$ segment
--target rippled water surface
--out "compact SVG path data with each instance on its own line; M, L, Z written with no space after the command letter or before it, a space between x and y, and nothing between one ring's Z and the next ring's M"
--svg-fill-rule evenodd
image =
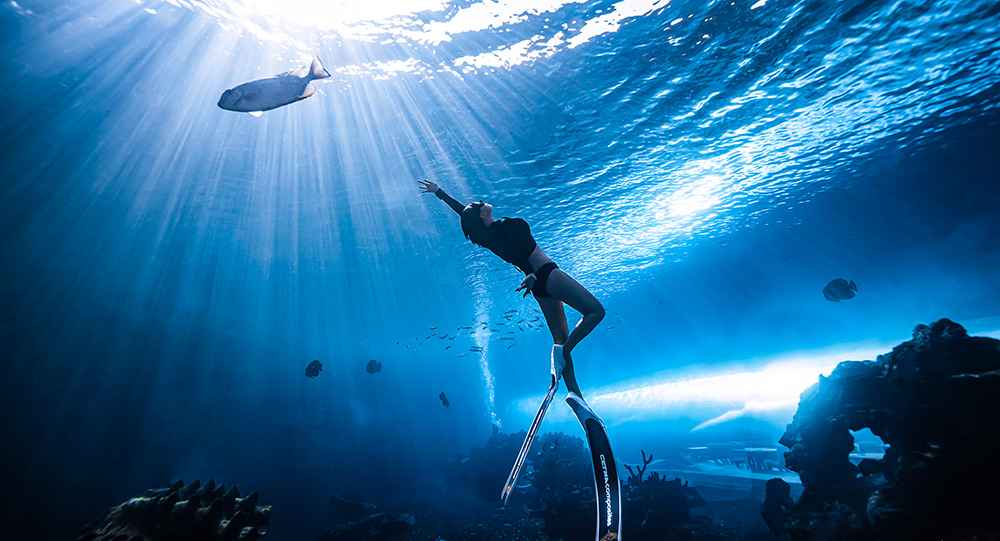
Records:
M342 486L421 486L438 477L439 458L483 442L495 423L511 433L526 426L547 380L549 338L533 301L519 297L517 271L463 239L455 215L435 198L420 194L416 180L430 177L459 199L492 201L498 216L525 217L542 248L605 303L609 315L575 354L582 386L613 431L620 459L635 463L638 450L716 439L780 435L801 390L841 359L874 357L907 337L913 325L947 316L982 334L1000 330L1000 4L994 1L449 1L369 2L131 0L51 2L25 0L0 4L5 115L0 120L0 244L5 380L1 389L7 462L25 465L13 484L26 487L36 478L95 495L89 507L34 490L19 508L18 532L39 521L46 497L71 510L60 530L69 532L113 503L178 477L230 478L316 513L328 492ZM331 74L308 99L254 117L217 108L220 93L241 83L303 66L315 54ZM819 291L838 276L858 282L857 298L832 304ZM576 433L575 420L557 403L547 428ZM312 358L325 362L321 378L306 380L301 372ZM374 377L363 368L374 357L386 367Z

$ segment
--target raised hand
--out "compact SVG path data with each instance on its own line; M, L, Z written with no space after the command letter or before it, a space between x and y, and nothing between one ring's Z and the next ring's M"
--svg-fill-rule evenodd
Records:
M440 188L435 182L427 180L419 180L418 183L421 183L422 193L434 193Z

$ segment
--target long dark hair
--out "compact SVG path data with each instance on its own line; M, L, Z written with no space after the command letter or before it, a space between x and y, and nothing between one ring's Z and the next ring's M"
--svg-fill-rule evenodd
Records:
M483 246L487 240L487 227L480 215L481 208L485 205L481 200L470 204L464 208L461 214L461 226L465 237L478 246Z

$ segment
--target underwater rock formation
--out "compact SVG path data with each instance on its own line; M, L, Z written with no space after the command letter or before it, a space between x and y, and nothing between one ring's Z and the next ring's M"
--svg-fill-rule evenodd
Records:
M707 519L692 517L689 511L693 508L705 505L705 501L695 489L677 478L670 480L656 472L649 476L643 477L647 466L653 459L652 454L648 458L642 450L643 463L641 467L637 465L635 470L625 465L630 474L623 488L623 532L627 532L630 539L642 541L659 541L691 539L695 527L704 526Z
M357 521L376 513L377 509L374 503L364 494L352 491L342 491L340 495L332 495L330 501L330 507L332 511L346 521Z
M414 516L409 514L385 513L375 513L357 521L344 523L334 527L320 536L319 541L387 541L406 534L415 521Z
M266 534L269 526L270 506L257 506L258 492L253 492L243 499L234 485L227 491L224 485L216 486L212 479L202 487L198 480L186 485L179 480L167 488L150 489L142 496L131 499L120 505L110 509L99 519L87 525L77 541L204 541L227 540L250 541Z
M785 524L788 511L794 503L791 497L791 488L789 484L780 478L772 478L765 483L765 499L761 507L760 513L772 534L782 537L785 532Z
M803 486L803 494L788 511L783 526L791 539L994 539L1000 537L1000 515L995 512L996 497L987 495L1000 481L1000 341L982 337L969 337L962 326L944 318L928 326L918 324L911 339L873 361L846 361L801 394L799 406L780 443L790 449L785 455L786 466L799 473ZM853 447L852 431L868 428L887 445L882 459L866 459L856 466L848 459Z

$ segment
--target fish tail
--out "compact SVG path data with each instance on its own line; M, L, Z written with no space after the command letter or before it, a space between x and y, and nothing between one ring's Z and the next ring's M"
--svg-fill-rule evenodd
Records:
M849 288L854 291L857 291L858 289L854 281L852 279L849 284Z
M330 77L331 75L324 67L318 56L314 56L312 60L311 67L311 79L320 79Z

